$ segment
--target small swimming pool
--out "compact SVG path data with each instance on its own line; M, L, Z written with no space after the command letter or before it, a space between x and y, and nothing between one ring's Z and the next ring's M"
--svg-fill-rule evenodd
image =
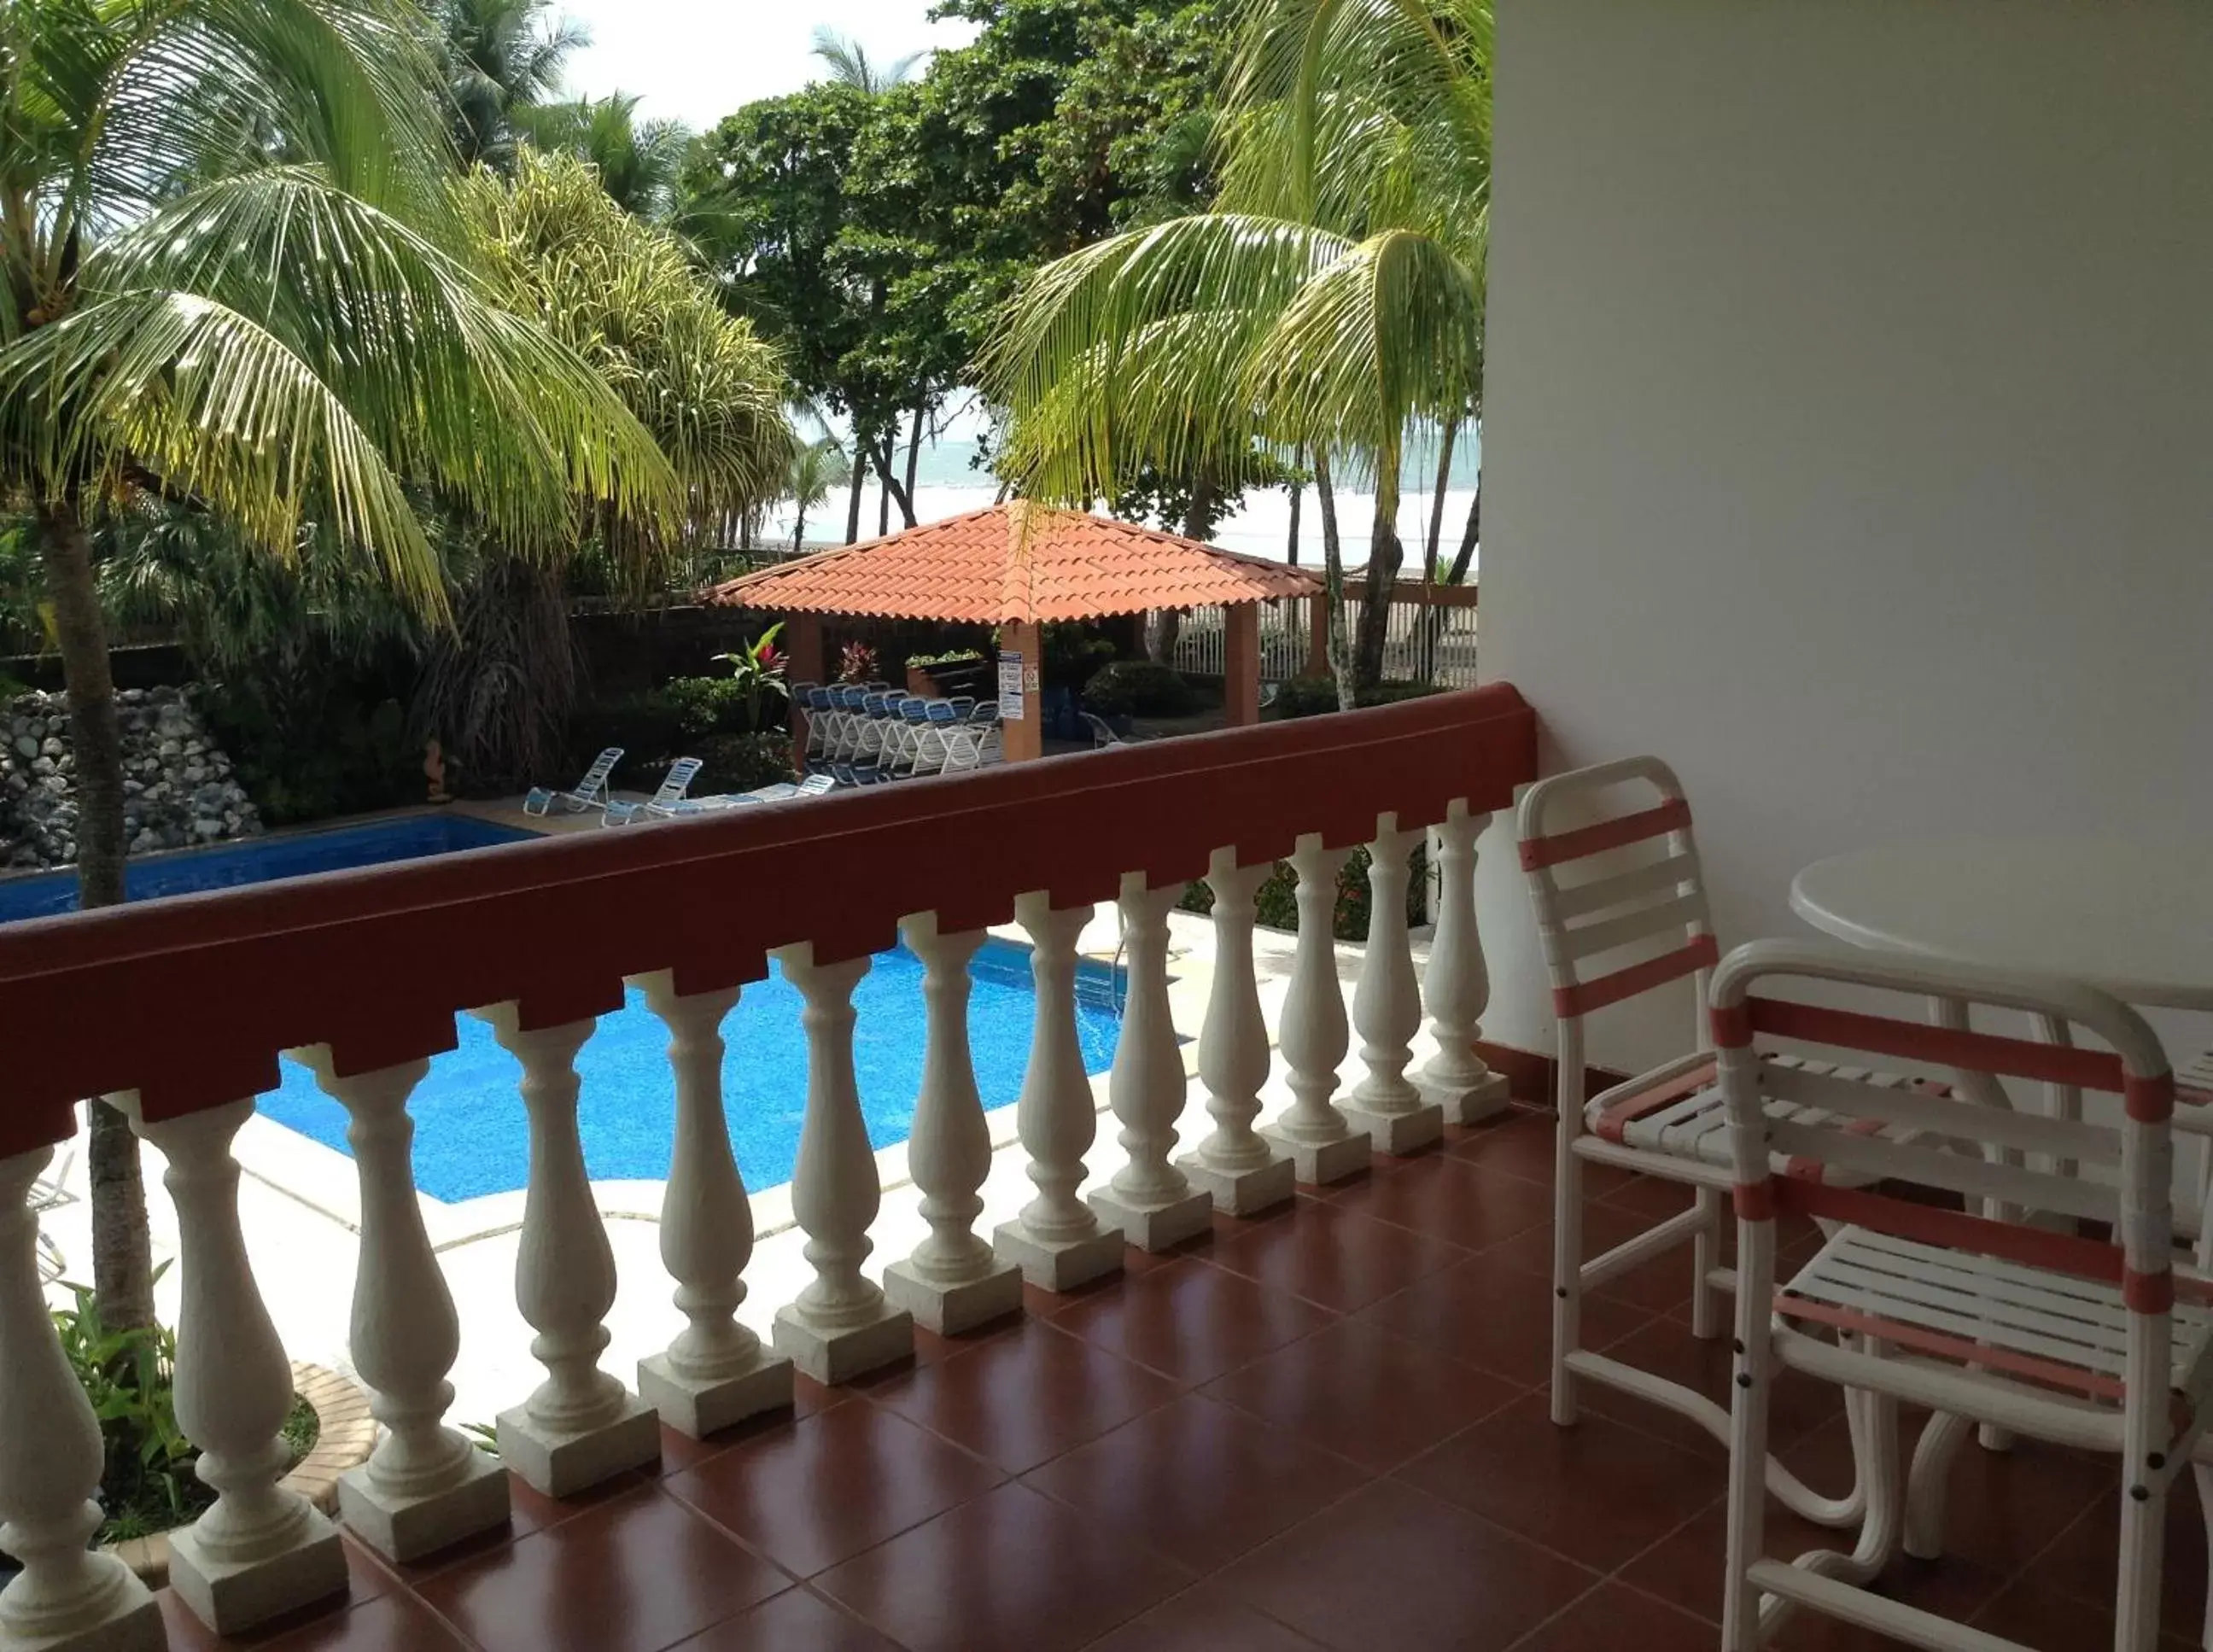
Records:
M436 1058L412 1099L417 1186L447 1202L522 1188L527 1167L527 1119L517 1090L521 1069L479 1019L460 1018L458 1048ZM588 1172L594 1180L655 1180L668 1175L676 1100L665 1027L633 991L622 1010L603 1017L578 1056L580 1126ZM735 1152L748 1188L761 1189L790 1180L804 1112L808 1064L798 991L773 967L768 979L748 985L725 1022L724 1102ZM924 1027L921 960L901 947L877 955L855 992L857 1078L870 1142L880 1149L907 1138L921 1077ZM976 1080L986 1108L1016 1100L1027 1058L1035 1003L1027 948L991 940L972 962L971 1040ZM302 1068L284 1062L281 1088L259 1100L263 1114L344 1153L346 1115ZM1088 962L1078 968L1078 1028L1087 1071L1096 1074L1111 1065L1117 1028L1113 976L1106 966Z
M417 858L525 840L541 834L453 813L424 813L348 827L276 834L206 849L132 858L125 863L127 898L138 900ZM72 911L77 905L77 881L74 873L56 873L0 880L0 923Z

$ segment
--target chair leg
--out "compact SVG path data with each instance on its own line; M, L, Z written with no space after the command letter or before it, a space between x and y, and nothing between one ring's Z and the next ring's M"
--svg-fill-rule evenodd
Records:
M1574 1424L1578 1414L1575 1378L1565 1361L1580 1344L1580 1325L1582 1210L1582 1161L1572 1149L1581 1125L1579 1111L1563 1110L1557 1132L1553 1275L1553 1331L1551 1381L1551 1417L1555 1425Z
M1696 1192L1697 1207L1704 1218L1693 1242L1694 1286L1692 1301L1692 1333L1697 1338L1710 1340L1721 1335L1725 1325L1724 1295L1710 1281L1710 1273L1719 1265L1724 1206L1719 1190L1701 1186Z
M1942 1554L1949 1475L1959 1450L1972 1426L1969 1419L1956 1414L1943 1413L1932 1417L1924 1426L1915 1449L1909 1474L1904 1548L1908 1554L1919 1559L1936 1559Z
M1756 1652L1760 1641L1759 1594L1747 1573L1764 1553L1770 1386L1772 1374L1771 1336L1773 1259L1771 1222L1747 1222L1740 1229L1739 1285L1734 1314L1737 1356L1734 1362L1728 1484L1727 1547L1722 1652Z
M2142 1484L2143 1477L2125 1472L2121 1512L2119 1583L2114 1645L2117 1652L2152 1652L2159 1639L2161 1614L2161 1587L2165 1528L2166 1486Z

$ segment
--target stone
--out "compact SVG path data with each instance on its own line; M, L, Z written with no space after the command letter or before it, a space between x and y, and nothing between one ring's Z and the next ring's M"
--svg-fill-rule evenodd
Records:
M825 1385L842 1384L875 1369L912 1357L913 1321L910 1313L886 1307L880 1314L857 1325L826 1331L806 1322L788 1304L776 1311L771 1338L776 1350L789 1357L798 1370Z
M640 1360L637 1371L639 1397L654 1407L664 1423L692 1438L702 1439L764 1412L789 1408L794 1404L793 1367L790 1359L763 1353L748 1370L732 1377L701 1380L686 1377L673 1369L666 1351Z
M980 1278L948 1285L927 1279L916 1271L910 1259L900 1259L886 1265L881 1286L888 1301L911 1314L916 1323L942 1337L958 1335L1021 1310L1023 1277L1020 1266L1011 1262L1001 1264Z
M27 733L18 736L15 742L15 749L26 759L35 758L40 753L40 741Z
M1100 1222L1119 1231L1126 1243L1149 1253L1164 1252L1210 1230L1215 1202L1210 1192L1195 1190L1180 1199L1164 1204L1140 1205L1127 1201L1110 1186L1087 1194L1085 1199Z
M1018 1265L1025 1280L1041 1289L1060 1293L1119 1271L1123 1266L1124 1235L1119 1228L1104 1228L1069 1240L1045 1241L1035 1237L1017 1220L999 1225L993 1232L993 1249L998 1256Z
M170 1586L195 1615L220 1636L234 1636L283 1613L347 1592L349 1571L338 1528L321 1515L308 1509L300 1539L277 1556L245 1563L225 1562L203 1551L190 1527L171 1533Z
M654 1409L633 1394L625 1393L622 1410L612 1422L579 1434L542 1429L521 1405L497 1414L497 1429L501 1457L507 1466L546 1497L567 1497L629 1470L658 1460L660 1450L659 1417Z
M510 1517L508 1472L500 1460L482 1451L471 1451L471 1464L460 1483L442 1490L413 1497L395 1497L375 1487L366 1465L344 1472L337 1484L339 1509L347 1528L387 1558L404 1563L440 1551L464 1539L501 1525Z
M40 743L40 750L43 755L58 759L63 756L66 749L63 741L52 736L48 736Z

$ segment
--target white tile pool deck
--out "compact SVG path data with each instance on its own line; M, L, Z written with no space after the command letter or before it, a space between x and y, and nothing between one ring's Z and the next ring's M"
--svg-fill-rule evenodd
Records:
M256 1275L290 1356L351 1372L347 1324L357 1253L357 1188L352 1160L265 1118L255 1117L238 1137L242 1220ZM451 1378L457 1393L450 1416L458 1423L490 1422L499 1409L520 1402L544 1377L528 1350L532 1333L514 1304L514 1276L524 1195L519 1191L452 1204L422 1197L426 1222L460 1314L461 1350ZM637 1358L662 1349L682 1325L658 1251L659 1180L594 1183L617 1260L619 1284L604 1368L633 1381ZM774 1308L793 1298L811 1275L801 1252L805 1236L791 1223L788 1186L752 1190L758 1237L741 1318L766 1338ZM1211 974L1212 936L1209 919L1181 911L1172 915L1172 999L1179 1028L1190 1037L1200 1025ZM878 1155L884 1189L869 1272L905 1254L925 1232L902 1143ZM1009 1105L989 1114L996 1150L978 1232L1012 1217L1033 1195ZM73 1201L42 1216L42 1227L60 1246L74 1278L89 1277L89 1223L81 1151L67 1173ZM1256 974L1271 1046L1288 986L1294 938L1263 929L1255 936ZM1125 1163L1102 1072L1093 1079L1100 1128L1087 1161L1087 1187L1102 1183ZM174 1210L156 1182L162 1160L144 1149L156 1262L177 1254ZM1118 939L1114 909L1102 905L1082 938L1085 951L1110 956ZM1180 1135L1186 1148L1209 1128L1202 1089L1194 1078ZM1263 1094L1265 1123L1290 1102L1279 1057ZM1336 948L1349 1006L1362 948L1342 944ZM180 1281L173 1267L157 1291L162 1317L174 1322ZM1343 1073L1348 1086L1360 1076L1356 1033ZM1414 1045L1417 1066L1436 1051L1425 1028ZM1187 1072L1196 1061L1196 1039L1184 1045ZM1011 926L997 933L1024 940ZM1427 946L1417 931L1417 960Z

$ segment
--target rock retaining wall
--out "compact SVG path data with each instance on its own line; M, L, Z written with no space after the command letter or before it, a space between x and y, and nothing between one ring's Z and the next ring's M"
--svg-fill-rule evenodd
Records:
M171 687L123 690L118 696L124 756L126 842L131 854L205 844L259 833L259 814L183 689ZM77 806L67 704L63 694L33 692L17 697L0 710L0 856L9 869L59 868L73 864L76 850Z

